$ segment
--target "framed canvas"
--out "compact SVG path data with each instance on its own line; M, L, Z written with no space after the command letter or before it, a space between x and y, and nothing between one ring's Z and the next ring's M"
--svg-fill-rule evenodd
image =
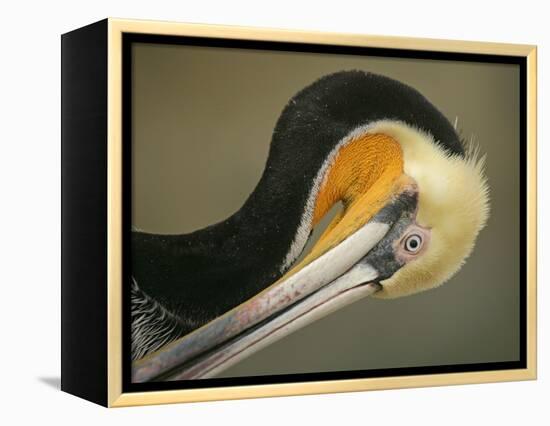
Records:
M106 406L117 406L536 379L536 47L523 45L308 32L114 19L107 19L62 35L62 390Z

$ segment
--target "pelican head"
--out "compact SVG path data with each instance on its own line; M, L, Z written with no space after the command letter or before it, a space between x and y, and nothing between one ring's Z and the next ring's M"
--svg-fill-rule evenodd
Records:
M447 153L429 133L402 123L383 120L373 125L368 131L387 135L399 143L403 158L403 174L414 181L418 189L418 202L414 220L399 239L394 242L394 256L401 266L389 277L381 282L382 288L372 296L382 298L394 298L412 294L439 286L451 278L461 267L472 251L479 232L485 226L489 212L489 202L487 181L484 172L484 157L479 157L479 150L472 145L467 146L463 155Z

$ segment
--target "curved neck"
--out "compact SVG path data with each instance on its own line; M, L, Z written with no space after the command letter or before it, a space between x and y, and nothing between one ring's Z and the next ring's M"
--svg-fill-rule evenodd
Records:
M382 134L371 134L365 133L351 139L337 147L338 151L333 161L328 168L323 179L323 183L316 193L311 193L315 200L315 207L309 224L310 229L316 226L320 220L336 202L342 201L344 208L330 223L312 249L302 261L291 270L292 274L340 243L360 227L368 222L389 200L395 192L395 188L410 179L403 175L403 157L401 148L398 142L389 136Z
M278 175L280 168L272 169L268 167L260 183L237 217L242 225L249 224L249 228L264 229L266 233L259 240L271 246L284 248L272 260L284 258L282 262L278 261L279 271L284 273L302 252L313 229L335 203L342 201L344 210L333 221L323 235L323 239L329 242L330 247L337 244L359 223L364 223L381 208L393 183L403 172L402 152L399 143L388 135L365 133L360 134L352 133L333 145L332 149L315 170L309 170L284 176ZM317 244L312 252L319 250L326 250L327 246ZM254 219L262 221L251 225ZM326 239L330 232L331 239Z

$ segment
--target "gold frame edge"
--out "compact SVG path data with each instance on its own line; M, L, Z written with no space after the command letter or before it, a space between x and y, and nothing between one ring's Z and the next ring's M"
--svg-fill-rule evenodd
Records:
M368 35L332 33L231 26L108 18L108 110L107 209L108 255L107 264L108 286L107 308L108 368L108 406L113 407L269 397L435 386L527 380L536 380L536 341L537 337L536 316L536 254L537 250L536 233L537 221L536 198L536 171L537 153L536 149L537 111L537 51L534 45ZM522 369L404 376L276 384L122 393L122 205L122 33L135 33L223 38L372 47L400 49L515 56L527 58L527 183L528 187L527 206L527 286L527 369Z

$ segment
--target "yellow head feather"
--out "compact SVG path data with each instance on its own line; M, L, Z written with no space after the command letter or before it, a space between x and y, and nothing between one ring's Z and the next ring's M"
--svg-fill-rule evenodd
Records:
M468 147L465 157L458 155L450 155L435 143L431 135L405 124L392 121L380 121L369 127L369 133L382 133L392 137L400 143L403 153L405 173L416 180L419 190L419 202L417 216L417 224L431 229L431 238L426 251L405 265L390 278L382 282L383 289L374 296L381 298L394 298L426 290L442 284L454 275L460 268L472 251L478 234L485 225L489 214L489 197L487 180L484 174L484 157L479 158L479 151L472 147Z

